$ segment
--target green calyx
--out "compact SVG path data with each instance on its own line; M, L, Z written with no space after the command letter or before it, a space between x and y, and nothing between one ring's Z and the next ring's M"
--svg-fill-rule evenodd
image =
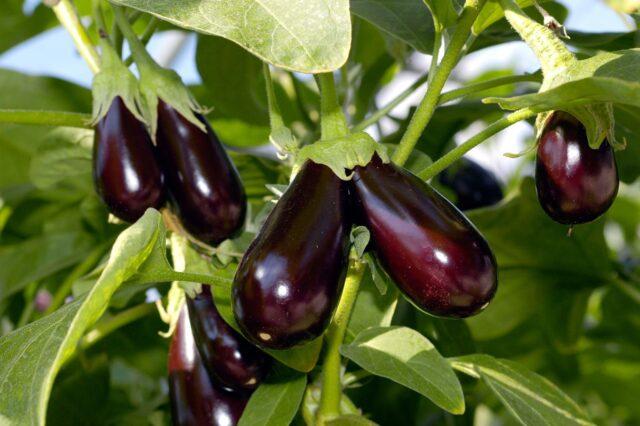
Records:
M119 27L130 46L132 54L140 73L139 87L144 101L141 108L144 120L149 129L151 137L155 140L157 128L157 114L158 104L160 100L170 105L189 121L206 133L206 127L198 118L195 113L202 113L206 112L195 99L175 71L163 68L151 57L131 27L121 7L113 6L114 15Z
M341 180L351 180L352 173L347 174L347 170L351 170L357 166L366 166L371 160L375 153L386 163L390 161L385 146L376 142L371 136L364 132L358 132L346 136L325 140L321 140L313 144L305 146L297 153L294 169L295 173L307 159L316 163L325 165L331 169Z
M583 78L584 68L589 68L584 60L579 60L568 49L564 43L552 29L533 20L523 12L514 0L500 0L506 19L536 55L540 63L544 78L539 93L543 93L564 84ZM615 121L612 103L577 104L569 104L553 109L564 111L576 117L585 127L590 147L597 149L606 138L615 149L624 148L624 144L617 141L615 135ZM536 135L540 135L549 117L553 111L548 111L538 115L536 122ZM498 98L488 98L483 102L503 104L503 100Z
M115 50L106 39L100 39L101 55L101 63L100 70L94 77L92 85L93 107L91 124L95 126L105 115L116 97L120 97L130 112L141 121L144 121L141 111L142 107L142 99L137 80L133 74L123 63Z

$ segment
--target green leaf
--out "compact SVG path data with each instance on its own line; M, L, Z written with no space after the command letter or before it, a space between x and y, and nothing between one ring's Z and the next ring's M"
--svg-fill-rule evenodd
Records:
M307 383L307 375L287 369L279 368L271 374L258 388L252 395L239 421L238 426L285 426L290 425L302 401Z
M571 237L567 236L568 228L553 221L544 213L537 199L533 179L527 178L522 183L517 195L495 207L467 212L469 218L487 239L496 257L499 269L499 285L495 298L483 312L467 321L475 338L484 340L499 337L514 329L534 314L546 303L555 303L550 292L553 287L560 286L578 291L585 288L601 286L609 282L613 273L608 250L604 237L604 224L602 220L576 228Z
M385 32L405 42L415 49L424 53L431 54L433 49L434 35L434 26L430 11L424 2L420 0L400 0L391 2L384 0L351 0L351 11L356 15L370 22Z
M370 234L368 229L364 226L358 226L353 228L350 235L350 240L358 257L358 258L362 258L370 240Z
M264 351L283 364L295 370L306 373L312 370L317 364L322 346L322 336L316 339L303 345L286 350L273 350L267 349ZM213 294L217 309L225 321L237 331L241 332L233 314L231 299L232 279L226 284L222 284L216 287Z
M470 355L451 359L451 363L455 369L477 378L482 378L498 397L516 419L523 425L589 425L593 424L579 406L551 382L511 361L496 359L486 355Z
M47 234L12 245L0 247L0 300L3 300L19 291L30 283L41 279L66 268L82 260L95 244L89 233L75 231Z
M0 15L0 53L41 32L54 25L55 19L49 8L44 5L38 5L31 16L26 16L23 11L24 0L6 0L3 4L3 11Z
M280 67L300 72L313 73L332 71L343 65L347 58L351 40L351 27L348 0L307 0L303 2L293 2L286 0L238 0L231 2L222 2L211 0L188 0L178 3L171 0L158 0L151 2L144 0L115 0L116 3L146 12L184 28L229 39L264 60Z
M455 414L461 414L466 410L461 386L455 374L447 362L437 351L430 341L414 330L404 327L375 327L362 331L351 344L342 346L341 353L345 356L373 374L390 379L415 391L432 400L435 404L448 411Z
M223 38L204 36L200 35L198 39L196 58L197 67L207 92L207 100L211 101L216 116L239 119L245 122L265 126L269 123L263 74L261 61L236 44Z
M424 2L429 8L434 18L442 27L446 28L454 25L458 17L458 12L462 3L460 0L423 0Z
M2 413L2 423L17 424L44 424L47 403L54 379L63 364L74 354L78 343L87 329L98 320L107 308L111 297L118 287L142 265L153 249L158 238L163 238L161 216L157 211L149 209L141 219L121 234L114 245L108 263L96 284L85 298L65 306L52 314L15 331L0 339L0 359L11 361L0 364L0 413Z
M90 150L83 147L74 146L55 149L46 150L34 157L31 163L30 170L30 176L31 180L37 188L45 190L50 189L61 183L69 183L87 190L87 192L93 190L92 171L92 154ZM81 130L81 132L93 136L93 131Z

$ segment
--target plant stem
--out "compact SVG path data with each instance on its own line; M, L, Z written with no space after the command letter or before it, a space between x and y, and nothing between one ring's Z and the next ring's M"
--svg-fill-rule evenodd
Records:
M448 92L443 93L440 97L438 104L440 105L449 102L453 100L490 89L511 84L523 82L540 82L542 77L538 74L524 74L526 75L507 76L489 80L459 88Z
M269 115L271 130L277 129L285 126L277 101L275 93L271 76L271 72L269 66L266 62L263 62L263 75L264 75L268 104Z
M413 116L393 156L393 161L400 165L404 164L413 150L421 134L428 124L437 106L441 92L450 74L457 62L461 51L470 35L472 26L486 0L467 0L459 19L454 33L442 60L433 76L425 96Z
M349 269L340 301L331 323L326 334L327 344L322 373L322 390L318 416L320 421L331 417L340 415L340 403L342 394L341 373L341 358L339 350L344 338L349 320L367 264L358 260L351 260Z
M86 31L79 18L75 8L70 0L61 0L56 4L52 8L59 21L71 36L79 53L84 59L93 73L97 73L100 69L99 62L99 57Z
M333 73L323 73L318 76L321 94L321 138L325 140L337 138L348 134L348 129L346 119L338 101Z
M303 121L307 128L311 129L315 129L315 124L309 115L309 113L306 108L302 96L302 90L301 83L296 77L293 72L288 72L291 79L296 99L296 105L302 117Z
M392 110L406 99L420 87L427 82L429 75L425 74L418 79L385 106L377 110L367 118L354 126L351 131L355 132L362 131L374 124L391 112Z
M560 39L550 28L538 23L527 16L514 0L499 0L507 20L534 53L540 62L543 74L547 76L560 72L568 66L576 62L577 60Z
M106 244L102 244L97 247L80 263L71 271L57 289L53 296L51 304L45 311L44 315L51 313L58 309L64 302L71 290L74 283L92 269L102 257L111 244L111 240Z
M613 284L621 291L627 295L631 300L640 305L640 290L625 280L619 278L613 280Z
M462 97L486 90L510 84L522 82L538 82L542 79L539 74L526 74L526 75L502 77L467 86L447 92L441 94L438 103L440 105ZM361 131L374 124L387 115L398 105L412 94L427 81L429 75L424 75L417 80L408 88L386 105L375 112L370 117L355 125L352 129L353 132Z
M152 303L145 303L131 308L121 312L109 318L102 321L85 335L79 343L79 347L81 350L85 350L118 329L124 326L134 322L156 311L156 306Z
M431 82L436 73L440 51L442 43L442 31L441 24L437 20L434 14L434 25L435 29L434 34L434 44L432 54L432 59L428 75L428 81L430 85Z
M149 21L143 32L140 38L140 42L145 46L147 45L157 29L159 25L159 20L153 16ZM128 66L132 64L134 60L132 54L124 60L124 64Z
M88 114L69 112L55 111L29 110L4 109L0 109L0 122L6 123L21 124L43 125L48 126L59 126L91 129L91 116Z
M422 179L427 180L438 174L460 158L466 153L490 137L504 129L518 122L535 116L539 111L533 110L529 108L525 108L514 112L493 123L482 131L471 138L467 141L453 149L417 175Z
M114 12L115 19L124 37L127 41L133 57L138 65L139 66L147 66L154 68L158 66L156 63L147 51L142 43L138 38L131 26L122 8L112 4L112 8Z

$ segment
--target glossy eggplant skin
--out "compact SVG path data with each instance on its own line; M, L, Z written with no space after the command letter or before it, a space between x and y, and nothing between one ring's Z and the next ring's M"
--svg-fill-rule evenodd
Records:
M391 163L385 164L375 155L367 166L355 168L352 182L358 206L365 224L370 231L374 251L386 271L412 303L422 310L435 316L462 318L475 314L487 306L497 288L497 267L495 258L484 238L460 211L427 184L415 176Z
M127 108L121 98L116 97L106 114L98 123L95 129L93 151L93 177L97 192L112 214L125 221L134 222L149 208L159 209L165 202L165 194L163 174L157 159L155 149L143 123L138 120Z
M349 235L351 222L348 206L347 187L328 167L307 161L277 204L245 254L236 273L232 294L235 317L244 334L263 347L275 349L285 349L304 343L321 335L327 327L340 296L348 264Z
M246 216L246 195L238 173L214 132L202 115L197 117L206 125L206 133L187 120L178 111L160 100L158 107L158 119L157 144L171 197L174 202L183 225L188 232L202 241L216 245L227 239L235 237L241 230Z
M455 205L462 211L475 209L495 205L503 199L503 192L500 184L495 175L477 163L471 160L463 158L458 162L441 173L438 178L440 184L452 190L455 194L457 198Z
M593 221L609 209L616 197L619 185L617 167L612 147L606 140L595 150L589 147L585 128L576 118L565 112L555 112L548 121L540 137L537 153L535 180L539 202L547 214L554 220L562 224L573 225Z
M268 372L271 364L271 358L248 341L224 321L215 306L209 286L203 284L202 292L193 299L187 298L187 304L193 332L199 353L211 377L214 381L231 390L238 391L252 391L257 387Z
M169 390L173 425L178 426L210 425L217 426L232 426L237 424L249 398L245 395L227 391L214 384L209 377L196 348L186 309L183 309L170 344L168 365L169 375Z

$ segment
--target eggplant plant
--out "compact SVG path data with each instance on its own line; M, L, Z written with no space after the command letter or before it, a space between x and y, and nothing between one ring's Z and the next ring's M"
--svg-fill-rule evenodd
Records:
M170 424L179 425L615 425L640 423L637 373L640 369L640 132L640 59L638 2L596 2L588 33L562 25L577 8L572 2L508 0L260 0L231 1L61 0L30 2L8 0L0 19L0 75L0 425ZM509 67L480 59L510 55L512 41L522 41L538 61L524 73L522 60ZM31 63L12 63L21 51L48 55L46 73L34 76ZM65 61L63 53L73 47L86 70ZM608 31L607 13L619 22L619 32ZM72 81L48 76L64 68ZM49 49L38 48L41 41L54 40Z

